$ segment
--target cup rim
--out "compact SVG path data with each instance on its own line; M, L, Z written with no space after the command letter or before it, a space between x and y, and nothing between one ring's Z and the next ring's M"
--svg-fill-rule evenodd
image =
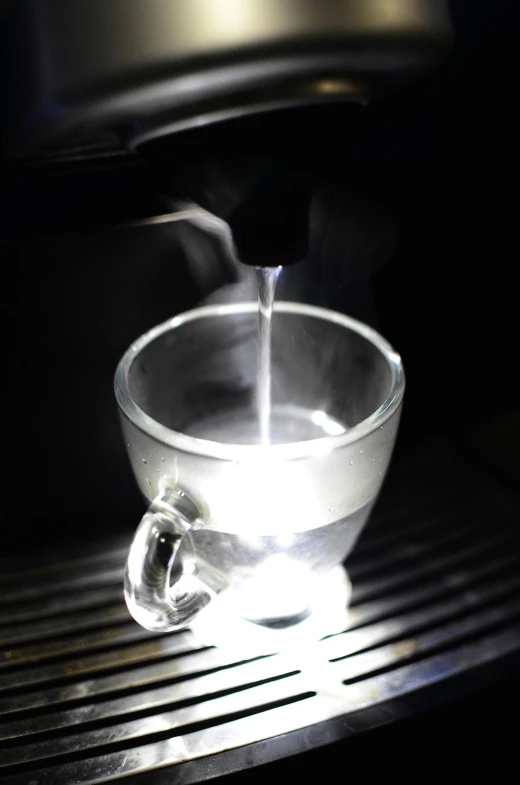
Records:
M162 334L200 318L257 312L257 302L248 302L202 306L177 315L154 327L139 337L126 351L119 362L115 372L114 387L117 402L122 412L133 424L156 440L180 451L207 457L232 461L258 460L264 458L285 460L323 455L347 445L352 444L384 425L398 408L403 398L405 383L404 372L400 356L386 340L376 330L353 318L325 308L286 301L276 301L274 308L275 312L307 316L332 322L355 332L367 339L383 354L391 370L392 380L390 393L380 407L368 417L342 434L325 436L310 440L275 445L248 445L216 442L191 436L164 426L145 413L132 398L128 384L130 369L139 352Z

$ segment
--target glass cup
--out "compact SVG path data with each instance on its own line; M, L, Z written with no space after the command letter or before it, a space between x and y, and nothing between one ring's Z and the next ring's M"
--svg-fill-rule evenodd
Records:
M345 628L350 583L341 564L350 553L370 513L388 467L397 432L404 389L404 376L400 357L378 333L362 323L332 311L301 304L277 302L272 318L272 343L270 444L260 444L256 391L257 365L257 303L207 306L179 315L143 335L127 351L116 368L115 389L125 442L138 486L150 505L137 530L130 549L125 576L125 596L130 613L145 629L169 631L189 626L204 642L247 650L277 650Z

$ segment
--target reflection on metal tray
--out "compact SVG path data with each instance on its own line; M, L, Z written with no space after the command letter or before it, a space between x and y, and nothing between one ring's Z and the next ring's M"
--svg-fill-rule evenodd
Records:
M394 468L375 514L348 565L354 588L349 630L323 640L299 659L278 655L241 662L196 642L190 631L153 635L130 621L122 596L122 577L127 541L100 542L90 553L66 552L20 566L5 559L0 574L0 782L67 785L95 783L174 766L179 776L186 761L211 761L197 773L201 779L218 773L219 753L236 754L235 770L247 766L243 748L270 739L274 758L284 754L275 738L284 734L286 754L298 751L298 730L307 729L305 747L323 743L311 733L332 718L345 717L342 734L349 736L435 702L435 690L451 686L479 666L491 667L508 655L520 653L520 558L514 508L481 473L476 477L463 465L452 462L448 480L435 471L435 459ZM417 697L404 707L398 700L410 695Z

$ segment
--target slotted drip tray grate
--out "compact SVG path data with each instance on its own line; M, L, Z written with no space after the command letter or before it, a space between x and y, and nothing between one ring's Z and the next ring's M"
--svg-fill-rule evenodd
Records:
M163 636L145 631L130 619L122 597L123 565L128 541L106 541L88 553L64 553L47 561L42 555L20 567L5 559L0 575L0 781L62 785L102 782L214 756L348 714L348 732L366 727L362 716L377 707L388 720L391 702L427 687L446 685L472 669L492 664L520 650L520 583L517 517L508 504L497 503L497 494L462 465L451 471L451 484L446 485L425 465L395 470L375 514L347 566L354 586L349 630L324 640L300 661L279 655L238 662L214 649L201 647L188 630Z

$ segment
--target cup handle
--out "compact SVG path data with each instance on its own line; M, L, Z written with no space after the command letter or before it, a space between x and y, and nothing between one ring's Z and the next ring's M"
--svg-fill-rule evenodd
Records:
M181 542L185 534L202 522L199 511L189 496L178 488L169 488L155 498L139 524L130 548L126 566L124 588L126 603L133 618L143 627L150 630L172 631L186 627L211 600L210 591L196 575L185 573L183 565L179 565L180 577L170 586L171 574Z

